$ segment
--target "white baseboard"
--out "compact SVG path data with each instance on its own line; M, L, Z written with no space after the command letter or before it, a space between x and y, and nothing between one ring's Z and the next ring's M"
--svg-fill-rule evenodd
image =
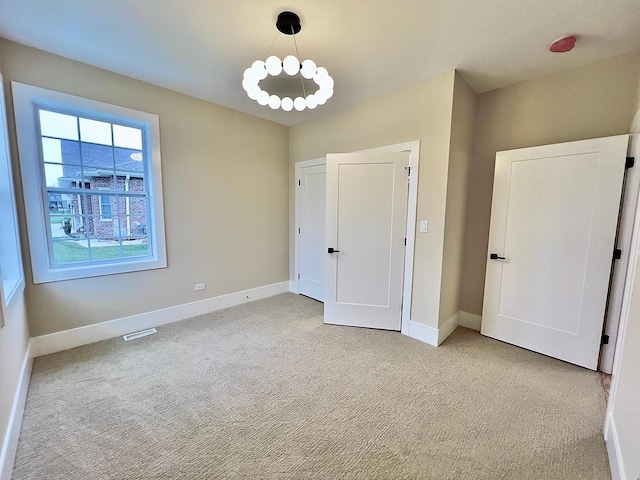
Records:
M453 333L458 326L461 326L475 330L480 331L482 319L480 315L459 311L450 318L438 329L428 326L412 320L409 323L409 331L407 335L430 345L437 346L443 343L446 338Z
M480 331L482 322L482 316L480 315L468 313L469 312L459 311L459 325L473 330Z
M459 325L459 311L446 321L438 330L438 345L442 344L447 337L452 334Z
M204 314L279 294L289 292L289 281L278 283L180 305L86 326L32 338L31 356L36 357L53 353L112 338L130 333L171 323Z
M298 287L298 282L295 280L290 280L289 283L289 291L293 293L299 294Z
M410 320L409 325L409 332L408 336L433 346L438 346L438 329L433 328L417 322Z
M0 454L0 480L9 480L11 479L22 423L23 416L33 362L30 352L32 345L31 340L26 350L19 378L14 397L11 413L7 427L7 431L2 446L2 450Z

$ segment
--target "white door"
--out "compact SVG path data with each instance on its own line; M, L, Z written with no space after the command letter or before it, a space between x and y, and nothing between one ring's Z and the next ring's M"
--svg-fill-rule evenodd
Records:
M493 198L482 324L482 334L591 369L597 369L625 166L628 136L619 136L500 152L496 156Z
M401 330L401 320L407 208L409 152L327 154L326 186L325 299L324 319L325 323L393 330Z
M300 168L297 202L298 214L298 292L320 301L324 299L324 267L326 249L324 248L325 224L325 201L326 169L325 164Z

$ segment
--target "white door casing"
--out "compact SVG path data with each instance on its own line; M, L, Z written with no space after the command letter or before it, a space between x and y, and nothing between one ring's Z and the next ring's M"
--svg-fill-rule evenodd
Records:
M613 370L614 356L615 355L623 304L623 297L629 264L632 260L632 238L640 187L640 168L637 163L640 158L640 135L630 135L628 156L635 158L635 166L626 170L623 191L622 209L618 229L618 236L615 247L621 251L621 258L615 261L612 276L604 329L604 333L608 336L608 343L602 345L599 366L600 371L611 374Z
M297 259L298 265L298 293L305 295L320 301L324 299L325 248L324 248L326 168L324 164L318 165L300 166L298 175L297 198L297 214L298 255Z
M628 139L627 135L498 152L496 161L488 257L494 253L506 259L487 259L482 328L482 334L591 369L597 368L617 224Z
M325 253L325 323L393 330L401 330L406 225L407 217L409 152L369 152L365 153L335 154L327 155L326 186L326 211L325 246L340 251L335 253Z

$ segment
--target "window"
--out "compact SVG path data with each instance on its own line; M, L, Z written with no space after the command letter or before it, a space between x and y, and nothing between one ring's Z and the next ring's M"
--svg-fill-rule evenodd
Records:
M1 281L0 290L0 302L3 296L5 297L0 308L9 304L16 294L24 288L24 277L23 272L14 194L10 152L8 142L5 102L3 89L0 88L0 277ZM0 86L4 83L0 74ZM2 321L0 315L0 327Z
M157 116L18 83L12 82L21 168L34 280L37 283L166 267L159 139L159 122Z
M105 221L112 221L112 209L111 196L105 195L100 195L100 220Z

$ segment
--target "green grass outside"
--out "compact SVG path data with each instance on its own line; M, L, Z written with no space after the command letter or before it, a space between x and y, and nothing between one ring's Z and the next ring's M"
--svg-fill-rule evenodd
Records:
M88 253L88 249L74 242L66 241L53 241L54 249L54 258L56 263L60 264L85 261L89 261ZM95 247L91 249L92 256L92 260L111 259L121 258L120 251L120 247L116 245L117 246ZM122 245L122 257L128 257L145 256L149 253L147 244L137 244L133 245Z

